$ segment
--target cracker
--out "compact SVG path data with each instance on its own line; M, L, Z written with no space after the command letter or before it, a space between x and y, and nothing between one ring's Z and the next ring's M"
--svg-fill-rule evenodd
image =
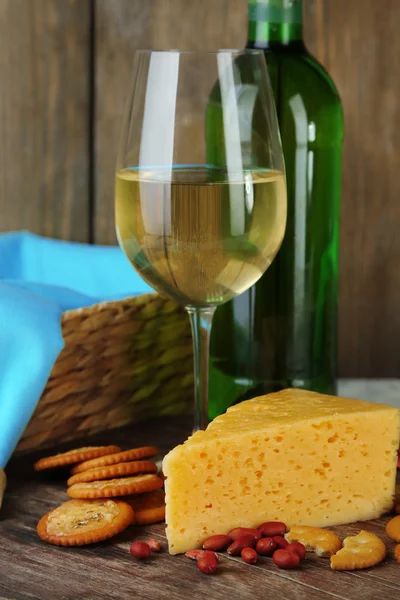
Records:
M40 459L34 464L34 471L41 471L54 468L67 466L110 454L114 454L122 450L117 446L112 445L108 446L92 446L79 448Z
M90 469L107 466L120 463L148 458L158 454L158 448L151 446L146 446L132 449L121 452L119 450L113 451L116 453L91 460L86 460L72 469L70 473L74 475Z
M134 518L134 511L130 505L121 500L72 500L65 503L43 516L37 526L38 535L45 541L52 544L63 546L79 546L98 542L112 537L122 531L131 524Z
M129 497L124 497L124 501L128 502L134 510L135 514L135 524L140 525L145 525L154 523L165 520L165 496L164 492L160 490L157 490L152 492Z
M77 483L68 488L67 493L71 498L82 498L86 499L93 498L104 498L131 495L155 490L162 487L163 483L161 479L155 475L151 474L147 474L130 477L83 483Z
M400 544L397 544L394 551L394 555L398 563L400 563Z
M336 553L342 546L341 540L331 531L326 529L315 527L294 525L284 537L290 542L299 542L303 544L307 551L312 551L321 557L328 557Z
M366 531L361 530L359 534L354 536L350 536L344 539L343 544L343 548L330 558L331 568L335 570L351 570L368 568L380 563L386 557L386 547L382 540L376 535Z
M400 515L399 515L389 520L389 521L386 525L386 533L389 538L398 543L400 543Z
M78 483L88 482L115 478L135 474L155 473L158 467L151 461L133 461L131 462L126 462L114 465L110 465L87 470L70 477L67 482L68 486Z

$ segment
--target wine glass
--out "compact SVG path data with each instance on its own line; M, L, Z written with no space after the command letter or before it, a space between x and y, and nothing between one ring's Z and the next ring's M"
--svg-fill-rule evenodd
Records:
M155 290L184 306L189 314L193 336L195 387L194 430L206 428L208 421L208 362L210 334L213 314L217 307L245 291L257 281L272 262L282 242L286 225L286 184L283 158L274 103L263 52L256 50L222 50L214 52L193 52L140 50L135 54L131 89L126 102L116 170L115 196L117 236L121 247L135 269Z

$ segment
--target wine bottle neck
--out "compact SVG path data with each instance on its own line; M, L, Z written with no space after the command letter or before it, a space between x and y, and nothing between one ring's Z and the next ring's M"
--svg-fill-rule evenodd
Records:
M303 28L302 24L303 16L303 0L249 0L248 11L249 18L248 23L248 45L259 48L267 48L272 45L286 46L295 42L302 42L303 38Z

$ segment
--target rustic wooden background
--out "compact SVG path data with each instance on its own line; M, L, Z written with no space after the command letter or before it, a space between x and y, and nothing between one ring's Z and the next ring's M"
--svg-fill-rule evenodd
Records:
M58 238L107 244L116 243L113 218L113 174L121 111L129 77L133 51L139 47L195 49L244 46L246 39L247 0L57 0L0 0L0 231L27 229L37 233ZM344 376L399 377L400 341L400 236L398 232L400 220L400 37L397 32L400 21L400 0L305 0L307 45L332 75L342 96L346 124L342 210L340 302L340 374Z

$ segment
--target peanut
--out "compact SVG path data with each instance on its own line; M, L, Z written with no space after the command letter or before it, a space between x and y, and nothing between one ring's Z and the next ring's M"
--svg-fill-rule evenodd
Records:
M217 568L218 563L214 556L210 555L203 555L198 558L197 563L199 570L203 573L207 574L211 574L215 572Z
M302 543L298 542L291 542L286 548L286 550L294 552L298 554L301 560L305 559L306 555L306 549L304 545Z
M258 559L258 555L256 551L252 548L245 547L241 552L241 556L244 561L249 564L256 564Z
M233 542L227 549L228 554L235 556L239 556L244 548L254 548L256 544L256 540L252 534L246 534L241 537Z
M263 537L267 537L282 536L287 530L286 526L284 523L276 521L272 521L270 522L266 522L261 525L257 528L260 532Z
M280 549L285 549L289 544L289 543L286 539L281 536L273 536L273 538L272 538L276 544L277 548Z
M202 557L210 557L210 556L214 558L217 562L219 561L219 557L218 556L215 552L208 550L196 549L186 551L185 556L193 560L197 560Z
M201 550L201 554L200 554L199 558L204 557L209 557L213 558L218 562L219 562L219 558L216 552L209 550Z
M211 550L216 552L220 551L225 551L228 547L233 542L233 538L228 535L213 535L206 540L203 544L203 550Z
M151 538L147 542L152 552L159 552L161 548L160 542L157 540L153 538Z
M297 567L300 561L300 557L296 552L290 551L286 549L279 549L274 552L272 559L276 565L280 568L285 569L291 569Z
M272 556L277 547L276 542L270 537L266 537L259 540L258 539L256 546L256 550L260 555L265 556Z
M200 549L194 549L187 551L185 554L186 557L193 560L197 560L202 552L204 552Z
M245 535L250 534L254 536L256 540L256 541L261 538L261 534L259 530L254 528L250 528L238 527L240 528L235 528L230 531L227 535L231 537L234 541L244 536Z
M150 546L146 543L141 541L136 541L131 544L130 551L131 555L140 560L146 559L150 556L151 552Z

